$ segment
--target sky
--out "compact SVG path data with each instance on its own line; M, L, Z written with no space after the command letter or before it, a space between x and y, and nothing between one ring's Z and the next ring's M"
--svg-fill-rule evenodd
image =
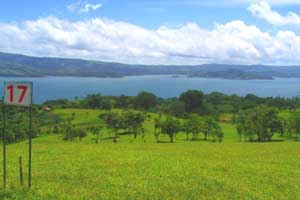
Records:
M193 65L207 63L287 65L300 65L300 0L126 0L62 0L58 1L48 0L28 0L24 1L14 0L2 0L0 6L0 52L27 54L32 56L76 58L137 64L176 64Z

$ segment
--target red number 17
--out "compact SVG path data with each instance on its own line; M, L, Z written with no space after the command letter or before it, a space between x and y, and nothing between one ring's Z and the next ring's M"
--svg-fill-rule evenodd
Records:
M19 90L23 90L21 92L21 94L18 100L18 103L22 103L26 94L28 87L24 85L18 85L17 89L18 88ZM14 87L13 85L9 85L8 87L7 85L7 88L9 92L9 100L11 103L14 102Z

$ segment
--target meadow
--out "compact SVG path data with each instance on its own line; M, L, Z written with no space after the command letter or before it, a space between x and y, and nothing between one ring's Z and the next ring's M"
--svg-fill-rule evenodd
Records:
M8 186L4 193L1 187L0 199L152 199L300 199L300 146L298 142L291 140L286 140L266 143L246 142L240 142L234 125L225 120L221 124L224 134L224 139L222 143L201 140L195 141L186 141L183 133L176 135L175 143L171 144L167 136L160 136L161 143L156 143L153 133L153 118L155 114L149 114L153 116L147 120L144 125L146 134L144 139L140 136L135 140L132 135L121 135L117 143L112 143L112 134L110 130L104 128L102 137L97 145L94 140L95 136L90 134L81 141L63 141L61 135L53 134L48 135L44 134L33 140L33 186L31 190L27 189L26 184L22 187L19 182L19 171L18 157L22 156L24 160L24 168L25 182L27 178L27 151L28 145L27 141L8 145L7 154ZM102 123L98 117L102 111L98 110L70 109L58 109L53 112L63 117L67 117L75 113L74 123L83 127L93 124ZM0 163L2 167L2 158Z

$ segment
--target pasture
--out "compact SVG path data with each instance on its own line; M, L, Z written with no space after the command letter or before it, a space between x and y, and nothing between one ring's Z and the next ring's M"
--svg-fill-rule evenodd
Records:
M292 140L288 140L266 143L250 143L240 142L234 126L229 123L221 123L224 134L224 139L222 143L201 140L201 135L199 141L186 141L183 133L176 136L175 143L171 145L167 136L160 136L161 143L156 143L153 133L153 115L145 123L145 138L138 137L135 141L132 135L121 135L117 143L112 142L112 134L110 130L104 128L102 137L97 145L94 140L94 136L90 134L81 141L77 140L72 142L62 140L62 136L53 134L48 135L44 134L33 140L33 187L29 192L26 186L21 187L19 181L19 172L18 157L22 156L24 160L24 168L25 182L27 179L27 141L7 146L7 154L8 188L0 193L0 199L117 199L300 199L300 144ZM62 117L67 117L75 113L74 123L82 127L101 122L98 116L102 111L94 110L61 109L53 111Z

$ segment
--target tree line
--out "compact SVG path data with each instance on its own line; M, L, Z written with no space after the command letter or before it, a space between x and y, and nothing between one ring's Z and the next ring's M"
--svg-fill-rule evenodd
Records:
M189 135L192 134L191 140L195 141L198 140L198 136L202 133L204 137L204 140L207 140L208 136L212 136L212 141L218 140L220 143L222 140L224 135L221 128L218 123L214 119L210 118L203 118L198 115L192 115L185 119L181 119L168 115L164 116L160 115L154 118L153 129L154 129L153 133L156 140L158 144L160 141L159 136L163 134L168 136L171 142L173 144L175 135L179 133L184 133L187 135L186 140L190 140ZM111 129L114 133L114 141L116 141L119 136L121 130L125 131L127 134L131 134L136 139L139 134L144 140L145 134L144 123L147 118L152 118L151 116L144 113L129 111L121 112L108 112L104 113L99 116L105 123L109 129Z
M76 97L72 100L61 99L52 101L48 101L43 104L46 105L64 108L82 108L99 109L110 110L114 108L125 109L136 109L168 114L179 117L187 116L190 113L196 113L202 115L211 115L217 117L223 113L230 113L237 114L240 110L244 110L254 108L260 105L264 105L277 108L278 109L295 109L300 108L300 97L293 98L271 97L264 98L249 94L243 97L235 95L226 95L218 92L214 92L209 94L205 94L201 91L195 90L188 90L180 95L179 97L169 98L160 98L151 93L143 91L136 96L127 96L123 95L117 96L103 96L100 94L91 94L84 98L80 98Z
M283 117L279 115L279 110L276 108L263 105L262 106L258 106L254 108L240 111L236 117L235 122L237 131L241 142L243 137L245 141L249 141L268 142L272 141L272 137L276 134L281 137L285 137L290 139L294 139L298 140L300 132L300 111L296 110L290 111L287 117Z

